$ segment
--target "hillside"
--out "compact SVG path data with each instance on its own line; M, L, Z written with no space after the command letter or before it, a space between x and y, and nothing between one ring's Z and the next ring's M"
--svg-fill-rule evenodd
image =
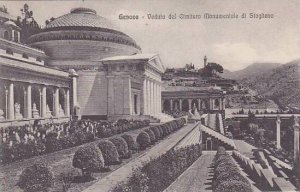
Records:
M248 78L242 78L241 83L252 88L257 90L259 94L266 96L274 100L279 104L292 106L296 107L300 107L300 86L299 82L300 59L298 59L273 69L270 69L262 73L251 76L248 75Z
M263 74L264 73L269 72L273 69L278 67L282 64L276 63L254 63L245 68L241 70L235 71L233 72L228 70L224 70L223 74L221 74L222 77L227 78L239 80L245 78L247 79L254 76Z

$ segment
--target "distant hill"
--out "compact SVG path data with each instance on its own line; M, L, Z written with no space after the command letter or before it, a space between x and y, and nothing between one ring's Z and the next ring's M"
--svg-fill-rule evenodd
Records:
M246 78L247 79L252 77L258 75L268 72L275 68L279 67L282 64L278 63L254 63L245 68L241 70L235 71L233 72L225 69L223 73L224 74L221 74L222 77L227 78L239 80Z
M259 94L266 96L272 99L279 104L286 106L287 105L295 107L300 107L300 86L299 82L300 78L299 73L300 75L300 58L291 62L278 66L272 69L271 66L276 66L276 64L272 65L267 64L270 67L262 67L259 72L245 75L244 78L240 77L240 82L244 85L248 86L253 89L257 90ZM255 66L261 66L260 64ZM252 67L254 69L258 67Z

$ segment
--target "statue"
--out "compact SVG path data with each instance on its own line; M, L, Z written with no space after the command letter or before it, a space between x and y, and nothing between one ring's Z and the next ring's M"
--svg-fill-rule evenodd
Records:
M15 111L15 119L22 119L23 117L23 116L20 111L20 104L19 103L15 103L14 107Z
M188 117L189 119L193 119L194 118L194 114L191 112L191 108L188 112Z
M39 111L37 109L36 103L33 103L32 114L33 118L39 118L40 116L39 115Z
M61 104L59 106L59 116L65 116L65 114Z
M51 113L48 103L46 106L46 116L48 117L52 117L52 111Z

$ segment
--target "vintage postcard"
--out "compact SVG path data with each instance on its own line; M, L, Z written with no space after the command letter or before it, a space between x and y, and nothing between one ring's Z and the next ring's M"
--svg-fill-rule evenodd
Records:
M101 0L63 0L21 1L1 0L0 5L0 192L7 192L205 192L300 191L300 0L162 0Z

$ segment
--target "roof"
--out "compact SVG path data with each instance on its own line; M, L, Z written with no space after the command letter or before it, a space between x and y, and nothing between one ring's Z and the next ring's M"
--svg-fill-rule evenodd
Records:
M97 15L95 10L86 8L74 8L76 9L72 9L70 13L61 16L52 21L47 25L46 25L45 29L48 29L60 27L72 27L76 26L85 27L90 27L103 28L110 29L118 31L117 27L113 25L110 21L105 18L98 15Z
M100 60L103 61L117 61L132 60L149 60L154 57L158 55L156 54L134 54L136 55L122 56L118 56L110 57Z

